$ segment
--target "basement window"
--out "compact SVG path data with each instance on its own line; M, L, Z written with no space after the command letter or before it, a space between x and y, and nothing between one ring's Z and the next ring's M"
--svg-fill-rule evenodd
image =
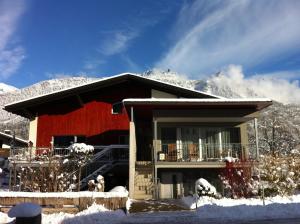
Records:
M123 108L123 106L122 102L116 102L118 103L114 103L112 106L112 114L122 114Z

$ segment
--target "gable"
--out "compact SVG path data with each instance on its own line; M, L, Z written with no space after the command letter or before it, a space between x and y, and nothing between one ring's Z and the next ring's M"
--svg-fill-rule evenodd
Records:
M130 85L136 84L140 87L150 90L149 96L142 95L133 97L139 98L143 98L147 97L151 98L151 89L154 89L160 92L155 92L154 95L161 95L176 96L179 98L219 98L213 95L185 88L151 79L128 73L116 76L96 81L83 85L58 91L51 93L16 102L6 105L4 109L8 111L28 118L34 117L36 113L35 109L46 103L47 104L57 101L63 101L69 98L74 98L81 104L82 99L86 96L92 95L96 92L100 92L106 89L112 89L118 92L118 85L124 83L128 85L128 90L135 91Z

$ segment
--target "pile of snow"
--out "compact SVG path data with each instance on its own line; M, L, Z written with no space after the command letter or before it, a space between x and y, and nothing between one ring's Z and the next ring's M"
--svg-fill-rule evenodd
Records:
M87 145L84 143L75 143L73 144L69 147L70 151L70 152L81 153L87 154L92 152L94 151L94 147L91 145Z
M0 212L0 223L13 223L13 220L16 218L12 218L8 217L9 216L5 213Z
M233 157L228 156L224 158L225 163L226 162L233 163L238 161L238 159L237 158L233 158Z
M275 219L296 218L300 218L300 195L296 195L289 197L282 197L278 196L265 199L266 206L263 206L263 201L260 199L231 199L227 198L217 199L209 197L202 197L198 199L197 206L197 214L201 219L240 220L252 220ZM195 197L189 196L182 199L183 201L189 208L194 209L196 208L196 201Z
M97 223L110 223L110 224L114 223L118 223L122 218L126 216L126 215L123 210L110 211L101 205L94 204L85 210L74 215L75 214L70 214L59 212L61 213L49 214L50 215L43 214L42 219L43 224L54 224L58 223L71 224L76 224Z
M116 192L121 193L128 194L128 192L126 188L122 186L117 186L115 187L108 192Z
M217 195L217 192L215 187L209 183L206 179L202 178L199 179L195 182L196 188L198 195L208 195L213 196Z

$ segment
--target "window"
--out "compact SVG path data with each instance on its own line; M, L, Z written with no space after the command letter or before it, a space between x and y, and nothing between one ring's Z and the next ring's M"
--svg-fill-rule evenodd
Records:
M123 105L122 102L116 102L118 103L114 103L112 106L112 114L121 114L123 109Z
M84 136L77 136L71 135L67 135L65 136L55 136L53 137L53 141L54 147L67 147L74 143L85 143L86 139L86 137Z

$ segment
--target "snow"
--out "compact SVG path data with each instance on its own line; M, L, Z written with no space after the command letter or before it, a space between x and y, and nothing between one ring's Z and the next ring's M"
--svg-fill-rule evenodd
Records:
M203 206L208 206L206 205L221 207L230 207L243 205L252 206L256 206L260 207L263 203L262 199L257 198L253 198L245 199L246 198L238 199L225 198L217 199L207 196L203 196L198 199L197 207L199 208L199 207L203 209ZM265 198L265 203L266 205L275 204L280 204L284 205L288 204L293 203L297 204L299 209L300 209L300 194L287 197L289 196L281 197L282 196L269 197ZM191 209L195 209L196 208L195 197L191 196L186 196L188 197L183 197L182 200L185 205ZM299 215L300 217L300 212Z
M251 105L255 106L260 110L269 106L272 104L272 100L271 100L267 98L233 98L229 99L223 98L219 99L205 98L188 99L184 98L178 98L174 99L168 98L138 98L140 99L134 98L128 98L123 100L123 103L126 104L138 105L143 104L151 105L154 104L161 105L159 104L168 105L175 105L179 104L190 105L212 105L210 104L216 105L214 104L223 105Z
M63 164L65 164L69 162L69 160L68 159L64 159L63 162Z
M98 224L105 223L117 223L118 221L126 216L123 210L110 211L101 205L94 204L87 209L74 215L60 212L60 213L51 214L47 215L43 214L42 219L42 223L45 224L54 224L58 223L71 224L77 224L96 223L100 223Z
M79 224L92 223L105 223L109 224L118 223L158 223L166 222L171 223L184 223L191 220L191 223L198 223L210 221L208 223L220 223L220 220L225 221L238 220L242 221L276 219L285 219L300 218L300 195L295 195L290 197L278 197L266 198L266 206L263 206L262 200L258 199L232 199L226 198L220 199L216 199L208 197L201 197L198 201L198 208L195 213L185 211L167 212L160 212L144 213L129 215L127 217L123 210L110 211L101 205L94 204L85 210L74 215L65 213L43 214L42 219L43 224L54 224L65 223ZM182 199L184 203L190 207L195 208L195 198L190 196ZM7 221L8 218L6 214L0 212L0 223ZM129 199L126 204L126 208L130 207L131 202Z
M126 188L122 186L117 186L115 187L108 192L116 192L121 193L128 194L128 192Z
M124 99L123 102L187 102L185 103L192 102L200 102L198 103L205 102L235 102L239 103L248 102L272 102L272 100L268 98L224 98L220 99L208 98L165 98L126 98L128 99Z
M224 158L224 161L227 162L232 163L237 161L237 158L233 158L233 157L228 156Z
M36 204L32 203L20 203L10 209L8 213L8 216L12 218L15 217L33 217L38 215L41 214L42 210L40 206Z
M96 179L98 183L103 183L104 181L104 177L102 175L98 175Z
M192 89L183 87L178 85L176 85L162 81L145 77L138 74L126 72L117 75L100 79L86 83L82 85L73 87L65 88L61 90L54 91L50 93L47 93L36 96L22 100L16 101L5 105L5 107L20 103L29 101L43 97L57 94L57 93L66 92L70 90L77 89L85 86L94 85L108 80L112 80L116 78L124 76L128 76L137 77L141 79L151 80L152 81L161 83L166 85L173 86L177 88L186 89L184 90L192 91L197 93L201 93L206 95L219 98L224 98L220 96L215 96L215 95Z
M195 184L197 187L197 191L201 192L200 193L200 194L204 194L215 195L217 194L216 188L212 185L205 179L203 178L198 179L195 183Z
M18 90L16 87L9 85L8 85L4 83L0 83L0 94L6 93Z
M72 153L73 151L77 153L84 153L86 154L94 151L94 147L91 145L87 145L84 143L76 143L72 144L69 148Z

